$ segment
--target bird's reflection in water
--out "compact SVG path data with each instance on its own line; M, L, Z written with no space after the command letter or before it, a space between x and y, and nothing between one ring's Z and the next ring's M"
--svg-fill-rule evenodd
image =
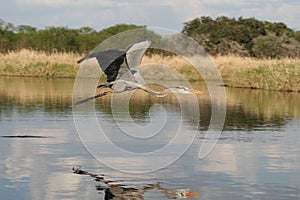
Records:
M149 184L146 186L140 189L120 184L114 184L113 181L107 180L105 179L104 174L96 174L88 172L84 170L82 170L80 166L76 166L78 167L73 167L73 173L77 174L88 175L96 179L94 180L100 183L100 184L96 186L96 190L100 190L105 192L105 200L127 200L131 199L138 200L143 200L144 198L144 194L148 191L152 190L156 190L160 191L165 194L168 198L175 199L197 199L201 198L199 192L192 191L189 189L169 189L164 187L159 183L153 184Z

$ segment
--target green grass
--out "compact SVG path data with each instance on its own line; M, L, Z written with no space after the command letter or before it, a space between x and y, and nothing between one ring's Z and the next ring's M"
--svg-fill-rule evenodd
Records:
M58 64L40 63L35 63L37 64L33 64L22 66L17 66L7 65L3 67L0 68L0 75L8 76L37 77L60 77L58 78L67 77L76 77L77 72L78 68L79 67L67 64L63 64L56 63Z
M262 65L257 67L235 72L232 77L228 81L232 87L239 87L270 90L287 91L296 91L300 92L300 65L279 63L275 65L269 66Z

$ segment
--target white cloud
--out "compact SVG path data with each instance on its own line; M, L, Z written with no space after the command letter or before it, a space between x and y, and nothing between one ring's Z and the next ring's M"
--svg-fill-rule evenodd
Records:
M71 0L16 0L17 3L21 5L26 5L33 6L37 5L44 6L64 6L72 4L76 4L78 2Z
M69 6L90 6L90 5L103 7L103 8L107 7L111 7L112 8L117 6L121 6L125 4L128 4L124 1L122 2L110 0L66 0L17 0L15 1L19 4L26 5L31 5L48 6L52 7Z
M168 5L178 17L180 20L184 21L191 20L191 19L204 14L202 13L206 13L207 11L205 7L202 2L203 1L195 0L186 0L188 1L176 0L177 1L168 0Z
M278 9L278 13L281 18L286 19L292 20L296 23L300 24L300 11L299 13L300 7L300 3L296 4L285 4L279 7Z
M251 4L251 1L247 1L233 0L203 0L203 2L207 5L224 5L239 6L244 6L249 5L250 2Z
M254 17L261 20L276 21L283 21L293 28L300 29L300 23L299 25L300 16L299 12L300 8L300 2L293 0L271 0L265 1L253 0L249 1L243 0L166 0L139 0L72 0L15 0L20 7L26 7L27 10L31 10L30 15L32 15L30 24L34 24L34 20L39 20L46 24L43 26L56 25L62 25L71 27L90 26L94 28L99 29L119 23L132 23L140 25L156 26L175 29L180 31L182 27L182 23L193 19L200 16L208 16L215 17L223 15L231 17ZM40 7L45 11L41 17L33 14L39 12ZM19 18L24 19L22 12L15 13L15 18Z

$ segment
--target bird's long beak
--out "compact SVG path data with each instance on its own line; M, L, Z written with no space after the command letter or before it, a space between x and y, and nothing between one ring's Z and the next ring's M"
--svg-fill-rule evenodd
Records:
M190 89L189 92L196 94L203 94L203 91Z

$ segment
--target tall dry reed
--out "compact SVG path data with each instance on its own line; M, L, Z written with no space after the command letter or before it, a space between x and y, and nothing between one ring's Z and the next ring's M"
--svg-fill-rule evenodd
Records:
M0 75L15 76L42 76L65 77L75 76L78 69L76 62L81 56L79 54L71 53L65 53L55 52L49 53L41 51L37 51L25 49L18 51L11 51L5 54L0 54Z
M246 57L242 57L231 55L219 56L211 57L211 63L215 63L225 83L232 87L236 87L257 88L271 90L296 91L300 91L300 59L282 58L284 59L258 59ZM19 76L42 76L65 77L75 77L79 66L76 62L83 56L75 53L64 53L56 52L48 53L25 49L18 51L12 51L5 54L0 54L0 75ZM152 78L171 80L186 79L194 81L201 80L201 76L193 66L184 59L178 56L169 56L165 57L158 55L145 56L142 61L142 65L141 71L145 78L154 79Z
M270 90L293 91L300 91L300 59L295 58L271 59L258 59L246 57L246 58L234 56L218 56L213 58L221 73L223 78L230 86L235 87L255 88L262 89Z
M225 56L217 56L211 57L212 64L213 62L222 76L223 81L228 85L232 87L236 87L253 88L270 90L291 91L300 91L300 59L295 58L271 59L259 59L248 57L241 57L233 55L227 55ZM164 57L156 55L151 57L145 57L143 60L144 63L159 63L170 68L174 69L179 72L187 78L191 80L199 80L199 73L185 60L179 57ZM211 66L209 62L208 66Z
M76 64L76 61L82 56L80 55L75 53L65 52L64 53L60 52L56 52L54 51L51 53L46 52L42 51L36 51L28 49L23 49L19 51L8 51L10 52L4 54L0 54L0 66L7 65L12 65L21 67L23 66L40 63L59 64L67 64L72 65Z

